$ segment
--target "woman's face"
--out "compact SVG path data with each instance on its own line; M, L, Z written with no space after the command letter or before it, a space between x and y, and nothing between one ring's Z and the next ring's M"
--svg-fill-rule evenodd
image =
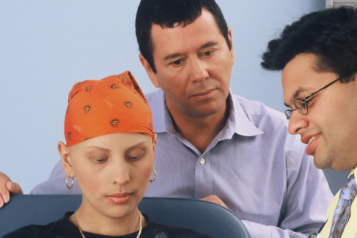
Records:
M71 175L75 176L83 195L82 207L89 209L93 209L103 215L112 218L119 218L124 217L134 211L143 197L148 185L154 164L155 140L145 135L130 133L118 133L114 134L110 134L90 139L76 145L67 148L68 154L68 166L63 162L67 159L61 159L67 175Z

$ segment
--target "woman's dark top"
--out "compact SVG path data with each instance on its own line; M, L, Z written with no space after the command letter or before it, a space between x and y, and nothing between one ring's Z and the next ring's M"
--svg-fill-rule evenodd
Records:
M50 223L46 225L32 225L26 226L8 234L2 237L4 238L82 238L82 237L77 226L76 226L68 219L74 212L67 212L62 219L55 222ZM154 222L150 222L146 215L145 217L149 223L147 226L143 228L141 233L140 238L211 238L210 236L199 233L188 229L171 227L163 225L158 224ZM82 231L86 238L136 238L138 232L122 236L110 236L100 235L86 232Z

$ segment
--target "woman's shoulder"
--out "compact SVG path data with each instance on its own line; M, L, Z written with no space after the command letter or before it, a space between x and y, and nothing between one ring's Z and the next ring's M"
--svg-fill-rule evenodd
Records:
M3 238L34 238L51 237L54 235L59 221L57 221L44 225L29 225L9 233L2 237Z
M173 227L160 224L154 222L150 222L150 230L154 236L154 237L159 238L168 238L166 237L175 238L212 238L211 236L201 233L189 229L177 227ZM150 237L152 236L148 236L146 237Z

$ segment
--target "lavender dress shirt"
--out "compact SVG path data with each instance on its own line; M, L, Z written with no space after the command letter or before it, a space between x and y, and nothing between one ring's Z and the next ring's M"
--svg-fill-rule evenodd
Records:
M311 158L304 153L305 147L298 138L287 133L287 121L282 113L272 109L259 102L250 101L230 93L230 115L226 124L204 152L200 153L193 145L179 134L175 129L165 103L163 91L161 89L146 96L153 114L154 124L154 132L158 134L155 158L155 168L157 172L157 179L149 185L145 196L179 197L199 199L213 194L218 196L231 210L237 214L247 228L252 238L259 238L306 237L310 233L317 232L325 220L325 215L329 204L333 197L323 172L314 166ZM65 184L65 174L59 161L47 181L35 187L30 193L35 194L77 194L81 193L77 184L69 191Z

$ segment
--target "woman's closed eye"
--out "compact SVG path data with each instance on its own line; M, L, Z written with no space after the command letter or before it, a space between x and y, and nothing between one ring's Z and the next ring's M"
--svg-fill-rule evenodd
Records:
M108 155L101 153L89 153L88 155L87 153L87 158L92 161L99 164L106 162L108 159L109 158Z
M92 160L98 163L103 163L107 161L109 159L105 158L93 158Z
M141 155L129 156L128 155L128 160L133 161L140 159L143 155L142 153Z

